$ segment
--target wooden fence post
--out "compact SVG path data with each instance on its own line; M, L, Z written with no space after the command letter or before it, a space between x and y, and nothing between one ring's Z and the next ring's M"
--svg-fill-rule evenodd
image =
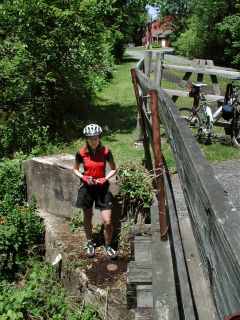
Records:
M146 130L144 119L144 115L143 113L142 106L140 98L139 93L137 78L135 68L131 69L132 80L134 88L137 105L139 118L138 118L141 129L141 130L143 137L143 141L145 156L145 163L146 167L148 170L152 170L152 163L150 150L149 145L149 140L147 135Z
M156 68L155 75L155 79L156 85L161 87L162 77L162 70L163 64L164 54L160 52L158 52L157 55Z
M164 170L163 163L162 151L161 147L160 126L160 121L158 109L158 95L156 90L150 90L150 97L151 111L152 119L153 141L153 150L155 161L155 170L154 168L156 178L157 190L157 195L159 214L160 230L161 240L168 240L168 229L166 213L165 198L164 182L163 171Z
M146 53L145 51L144 61L145 71L145 75L150 78L151 69L152 59L152 51L147 51Z

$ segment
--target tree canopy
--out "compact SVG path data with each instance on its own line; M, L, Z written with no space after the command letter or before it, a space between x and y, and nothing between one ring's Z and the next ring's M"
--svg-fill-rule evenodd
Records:
M187 26L186 24L189 17L191 13L192 1L193 0L153 0L153 4L157 9L160 17L170 16L173 18L174 26L174 34L176 38L181 32L185 31Z
M17 150L29 151L38 143L48 137L52 138L65 132L69 135L78 131L84 111L104 82L110 76L115 61L119 61L123 55L123 44L135 37L136 31L144 23L142 17L146 15L145 4L138 0L130 2L126 0L109 0L105 1L87 0L78 1L74 0L28 0L3 0L0 5L0 75L1 94L0 99L0 155L7 155L12 154ZM126 19L130 15L132 19Z
M212 59L217 64L240 68L240 59L239 54L240 42L239 38L240 30L240 0L233 0L229 1L223 0L216 1L212 0L191 0L191 14L185 20L186 29L185 32L181 33L176 43L176 47L179 53L190 57Z

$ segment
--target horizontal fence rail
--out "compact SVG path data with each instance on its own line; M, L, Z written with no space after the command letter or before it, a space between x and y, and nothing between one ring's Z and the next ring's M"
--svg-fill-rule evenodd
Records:
M235 71L225 70L214 68L194 67L188 66L190 67L185 66L171 65L167 64L163 64L163 69L167 69L172 70L184 72L192 72L201 74L205 74L212 75L212 74L227 78L236 79L238 79L240 76L240 72Z

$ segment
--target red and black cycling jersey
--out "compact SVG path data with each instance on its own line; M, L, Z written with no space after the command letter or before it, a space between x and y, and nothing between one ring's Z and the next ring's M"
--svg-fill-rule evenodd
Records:
M114 162L114 159L111 150L106 147L102 146L97 148L95 152L91 152L86 148L80 148L78 152L76 153L75 160L77 164L81 164L82 162L84 169L84 175L89 176L90 176L96 179L105 177L106 162Z

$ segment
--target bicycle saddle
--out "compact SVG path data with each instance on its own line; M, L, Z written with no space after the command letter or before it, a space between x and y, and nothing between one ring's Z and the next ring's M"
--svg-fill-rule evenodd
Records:
M207 86L207 84L201 83L192 83L193 86L201 88L202 87Z
M240 80L240 76L232 76L234 77L229 77L230 82L231 81Z

